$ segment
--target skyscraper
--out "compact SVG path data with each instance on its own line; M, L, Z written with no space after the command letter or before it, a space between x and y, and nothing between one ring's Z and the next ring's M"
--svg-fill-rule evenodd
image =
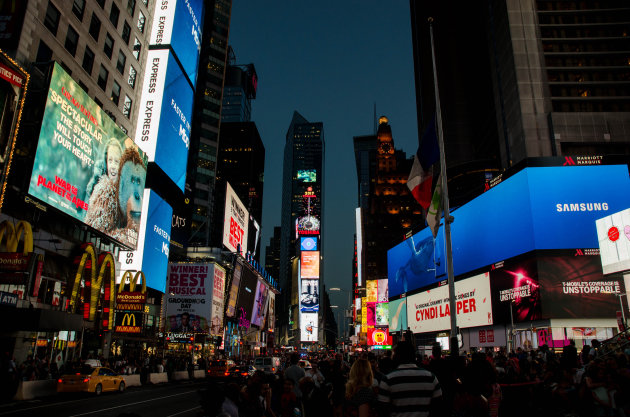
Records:
M433 16L437 73L440 91L447 165L449 172L449 195L452 205L460 205L482 192L484 180L528 157L567 155L627 154L630 149L626 126L630 120L629 70L625 51L630 50L630 39L627 35L628 6L624 1L582 2L532 1L508 2L504 0L493 0L483 7L473 2L458 4L458 14L445 3L410 0L416 82L416 89L419 129L423 130L435 112L435 101L428 18Z
M280 311L293 311L293 321L297 323L297 316L298 306L291 302L291 298L295 299L298 291L297 280L293 273L298 274L293 261L299 252L297 246L297 238L299 234L310 235L320 238L321 224L323 217L324 150L323 122L309 122L295 110L287 132L284 151L282 195L280 261L279 280L282 290ZM283 315L279 317L279 325L287 325L287 316ZM321 242L318 248L321 254Z
M222 123L229 122L247 122L251 120L251 100L256 98L256 94L258 83L258 78L254 64L244 65L228 64L225 83L223 94L223 107L221 115L221 119Z

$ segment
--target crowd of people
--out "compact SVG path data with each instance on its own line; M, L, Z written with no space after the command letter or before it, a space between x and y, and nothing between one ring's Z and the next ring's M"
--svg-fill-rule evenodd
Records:
M285 367L272 375L257 370L245 383L211 381L210 387L200 393L203 416L236 417L277 417L346 416L355 417L400 416L494 417L499 416L630 417L630 348L604 353L595 340L578 352L573 341L557 354L546 345L528 352L518 349L507 354L505 350L469 353L456 357L443 354L439 344L434 345L431 356L419 356L410 342L402 341L395 346L393 356L363 352L346 360L339 354L310 359L311 367L296 352L287 357Z

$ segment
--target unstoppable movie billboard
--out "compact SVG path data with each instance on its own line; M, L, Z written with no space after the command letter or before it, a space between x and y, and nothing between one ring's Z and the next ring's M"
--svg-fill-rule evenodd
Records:
M115 123L56 62L52 75L33 168L28 193L42 201L105 234L132 249L136 249L139 235L147 162L147 157Z

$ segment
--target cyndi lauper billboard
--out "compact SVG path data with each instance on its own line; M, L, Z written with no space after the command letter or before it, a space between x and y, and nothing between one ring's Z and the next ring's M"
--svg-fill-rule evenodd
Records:
M118 241L132 249L136 249L142 212L143 194L146 176L147 157L115 123L72 79L56 62L52 75L33 168L28 193L37 198Z

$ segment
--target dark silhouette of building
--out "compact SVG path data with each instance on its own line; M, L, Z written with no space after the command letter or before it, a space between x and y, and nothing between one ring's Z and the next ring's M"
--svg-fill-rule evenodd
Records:
M273 228L273 236L270 238L268 246L266 246L265 255L265 269L271 276L275 277L279 276L280 260L280 251L281 231L281 227L277 226Z
M258 77L255 69L254 64L242 65L237 65L231 62L227 67L225 84L223 92L223 104L221 116L222 123L229 122L246 122L251 120L251 113L252 111L251 100L256 98L256 94L258 82Z

